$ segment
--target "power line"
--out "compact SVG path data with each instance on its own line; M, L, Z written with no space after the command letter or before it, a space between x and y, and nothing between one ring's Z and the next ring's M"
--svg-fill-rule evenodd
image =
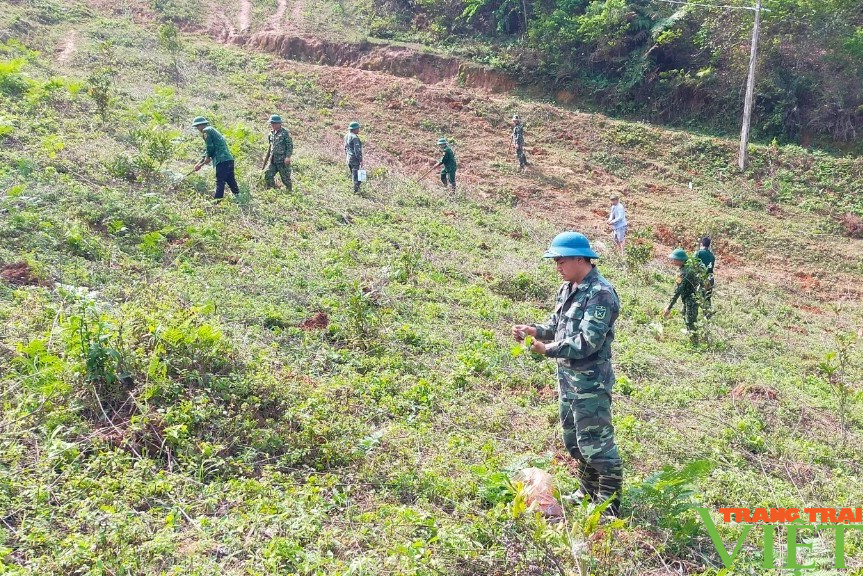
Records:
M720 5L689 2L681 0L656 0L662 2L691 6L695 6L711 8L726 9L734 9L755 11L757 7L729 5ZM763 12L770 12L770 10L762 7L759 11Z

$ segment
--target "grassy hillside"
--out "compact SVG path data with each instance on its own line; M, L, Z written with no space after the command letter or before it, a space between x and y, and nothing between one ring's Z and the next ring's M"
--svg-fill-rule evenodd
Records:
M690 127L707 127L732 135L739 132L754 20L754 2L651 2L637 0L344 0L371 34L432 45L478 59L518 77L526 84L537 85L561 102L574 101L623 117ZM858 136L863 125L863 3L859 0L770 0L762 3L753 115L752 138L766 143L774 139L808 146L814 142L860 152Z
M361 71L295 63L184 33L175 44L147 5L126 4L109 13L97 4L12 3L0 17L0 339L2 414L0 421L0 574L101 574L718 574L721 562L691 506L856 506L863 500L859 335L863 271L859 233L863 163L792 148L753 148L753 169L742 175L731 169L734 143L564 111L545 104ZM616 285L624 306L615 347L615 423L626 470L623 520L599 523L594 509L568 505L565 523L551 524L527 512L508 478L532 464L550 470L561 493L575 489L571 463L561 450L552 363L512 354L507 329L516 321L545 319L559 280L539 256L551 237L566 226L585 231L602 250L601 272ZM679 242L688 248L704 232L715 235L719 260L715 318L705 327L706 343L690 346L679 315L659 318L675 282L662 257ZM180 180L199 155L200 141L189 120L206 114L232 145L242 190L240 199L211 203L212 169ZM268 114L286 115L296 143L294 195L263 189L259 174ZM341 161L341 134L350 119L363 121L370 177L362 196L353 195ZM437 158L432 143L440 133L454 138L462 179L457 197L415 177ZM610 253L603 225L609 191L623 191L636 240L626 259ZM507 117L516 110L527 119L531 172L521 178L507 148ZM762 554L753 530L734 574L750 574ZM863 537L847 535L849 573L863 569ZM832 562L832 539L817 539L818 563ZM249 13L262 22L263 3Z

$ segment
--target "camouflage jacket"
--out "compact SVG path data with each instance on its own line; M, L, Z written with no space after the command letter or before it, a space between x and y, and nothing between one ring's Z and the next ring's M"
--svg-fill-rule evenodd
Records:
M226 142L224 138L216 129L211 126L206 126L202 132L202 136L205 142L204 158L211 158L213 167L223 162L234 159L229 150Z
M673 307L680 297L685 301L693 300L700 289L703 283L701 276L705 273L705 269L698 260L694 261L691 259L680 268L676 281L677 285L676 289L668 306L669 310Z
M572 398L578 388L600 382L611 385L613 377L610 361L612 355L611 346L615 336L614 324L620 313L620 300L612 285L594 268L574 289L566 282L559 291L554 312L547 323L534 325L539 340L552 342L546 345L546 356L557 359L562 398Z
M344 145L347 163L350 165L361 165L363 160L362 149L362 144L359 136L351 132L350 132L345 136Z
M523 125L520 123L513 126L512 134L511 138L513 143L517 146L523 146L524 144Z
M286 129L282 127L277 131L271 131L269 135L269 141L271 153L271 157L274 159L283 159L291 157L293 153L293 143L290 134Z

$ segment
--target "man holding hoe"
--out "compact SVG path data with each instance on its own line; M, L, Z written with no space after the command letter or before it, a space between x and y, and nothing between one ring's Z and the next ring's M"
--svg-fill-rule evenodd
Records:
M193 169L197 172L206 164L214 164L216 174L216 189L213 198L218 200L223 198L225 185L229 186L235 197L239 195L239 189L236 181L234 169L234 159L229 150L225 139L216 129L211 126L205 117L199 116L193 120L192 126L198 129L205 142L205 149L202 157Z

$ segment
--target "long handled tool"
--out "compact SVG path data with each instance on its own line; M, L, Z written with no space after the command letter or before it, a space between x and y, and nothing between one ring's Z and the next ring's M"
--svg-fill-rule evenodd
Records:
M430 169L415 180L417 183L423 179L432 172L436 167L437 169L437 164L433 166Z
M196 171L194 168L188 172L181 175L177 172L171 172L172 176L172 181L168 189L174 189L184 180L189 176L195 173Z

